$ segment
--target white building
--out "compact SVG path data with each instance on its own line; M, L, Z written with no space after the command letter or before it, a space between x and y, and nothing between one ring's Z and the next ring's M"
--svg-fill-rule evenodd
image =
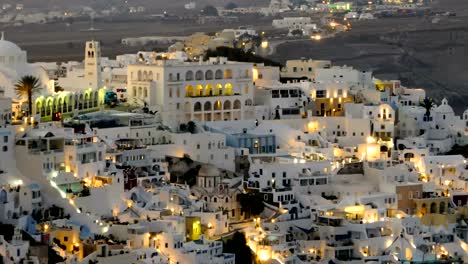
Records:
M281 19L274 19L272 23L272 27L277 28L283 29L283 28L291 30L299 29L303 29L306 25L308 25L312 23L312 19L309 17L285 17Z
M273 119L277 118L284 119L290 119L301 118L305 111L305 106L307 102L307 99L300 87L296 87L293 85L278 85L274 86L257 87L255 90L255 105L262 105L269 111L261 119Z
M180 122L186 122L190 120L206 121L227 120L238 120L250 118L252 114L253 94L252 63L228 62L226 58L211 58L207 62L184 62L168 60L158 60L154 62L145 64L133 64L128 66L128 100L141 104L146 104L158 110L162 113L164 121L173 124Z
M320 68L316 69L315 74L315 81L322 82L326 82L345 83L359 87L369 88L374 87L372 79L372 71L361 71L348 66L334 66L329 68Z
M3 236L0 236L0 255L4 262L9 264L20 263L29 259L28 255L29 249L29 241L23 241L21 231L19 228L15 228L13 239L10 241L6 241ZM34 264L39 263L36 257L36 259L29 262Z

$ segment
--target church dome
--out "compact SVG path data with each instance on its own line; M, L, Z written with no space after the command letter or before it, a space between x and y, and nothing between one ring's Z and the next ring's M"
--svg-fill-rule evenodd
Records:
M7 41L5 39L4 32L1 32L0 39L0 56L17 56L22 54L24 52L20 49L21 48L14 43L9 41Z
M11 56L18 55L22 53L22 51L17 45L12 42L4 40L5 39L0 39L0 56Z
M10 68L14 68L23 67L26 63L26 52L20 49L17 45L12 42L5 40L3 32L2 32L0 40L0 65L2 65L6 66Z
M199 176L208 177L215 177L220 175L219 169L212 165L210 165L206 164L201 167L199 172L198 174Z
M452 107L448 104L448 100L445 98L444 98L439 106L435 108L435 112L447 114L453 113L454 112Z

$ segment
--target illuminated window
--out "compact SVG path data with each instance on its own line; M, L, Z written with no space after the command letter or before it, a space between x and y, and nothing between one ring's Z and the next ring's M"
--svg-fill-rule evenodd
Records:
M325 98L326 96L326 91L324 90L317 90L316 93L316 98Z

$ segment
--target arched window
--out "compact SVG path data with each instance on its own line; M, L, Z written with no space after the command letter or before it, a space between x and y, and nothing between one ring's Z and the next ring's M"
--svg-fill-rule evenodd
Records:
M445 208L446 206L444 205L446 205L444 201L442 201L441 203L440 201L439 208L439 212L440 214L444 214L446 209Z
M40 114L42 109L41 108L41 103L42 102L38 101L36 103L36 113L39 114Z
M70 95L69 94L67 102L68 104L68 112L71 112L73 109L73 97L74 96Z
M228 83L225 85L224 93L222 94L227 95L232 95L232 84Z
M62 108L63 100L62 98L59 98L57 104L57 110L61 112L62 112Z
M194 111L197 112L201 111L201 103L200 102L196 102L194 106Z
M195 79L198 80L203 80L203 75L204 75L202 71L200 70L198 70L195 75Z
M148 96L148 88L145 87L144 90L144 95L143 93L144 98L147 98Z
M206 103L205 101L204 107L204 111L211 111L212 110L211 107L211 102L207 101Z
M241 109L241 104L240 100L236 100L235 99L233 108L236 109Z
M437 206L435 202L432 202L430 208L430 213L437 213Z
M187 71L186 74L186 78L185 76L186 81L192 81L193 79L193 72L191 71Z
M247 84L244 88L244 94L248 94L249 92L249 87Z
M142 72L139 70L137 74L137 78L139 82L140 81L142 80Z
M93 99L94 107L98 107L98 103L99 95L98 91L95 91L93 95Z
M205 80L212 80L213 78L213 71L211 70L207 70L205 73Z
M220 70L216 70L215 75L215 79L217 79L218 80L223 78L223 72Z
M208 96L212 96L213 94L213 86L211 84L207 84L209 85L206 85L205 91L205 95Z
M421 207L421 214L423 214L423 215L427 213L427 206L424 202Z
M84 104L84 108L89 108L89 105L90 97L88 93L86 93L85 96L84 100L85 100Z
M232 79L233 75L232 77L232 70L230 69L226 69L224 72L224 79Z
M180 87L177 87L176 94L177 98L181 97L180 96Z
M226 110L230 110L231 108L231 102L228 100L224 102L224 106L223 109Z
M46 116L50 116L52 112L53 104L53 100L51 99L50 98L47 102L46 112Z
M196 90L196 96L203 96L204 94L204 89L202 85L197 85Z
M222 108L222 104L220 100L217 100L215 104L214 105L214 110L221 110Z
M169 88L169 96L171 99L173 95L172 88Z
M185 92L186 90L186 95L184 96L188 97L192 97L194 94L194 90L193 86L189 85L187 87L186 85Z
M216 84L216 88L214 94L217 95L222 95L222 93L223 85L221 84Z

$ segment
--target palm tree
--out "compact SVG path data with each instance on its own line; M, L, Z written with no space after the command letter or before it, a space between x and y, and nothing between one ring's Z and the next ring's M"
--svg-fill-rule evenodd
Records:
M28 113L30 117L32 114L32 98L33 94L38 93L41 88L39 83L39 79L37 77L30 75L26 75L21 78L15 85L15 91L17 96L21 98L22 97L27 97L28 103Z
M425 97L419 105L426 109L426 110L425 117L426 115L428 122L430 118L430 112L435 104L432 98L426 97Z

